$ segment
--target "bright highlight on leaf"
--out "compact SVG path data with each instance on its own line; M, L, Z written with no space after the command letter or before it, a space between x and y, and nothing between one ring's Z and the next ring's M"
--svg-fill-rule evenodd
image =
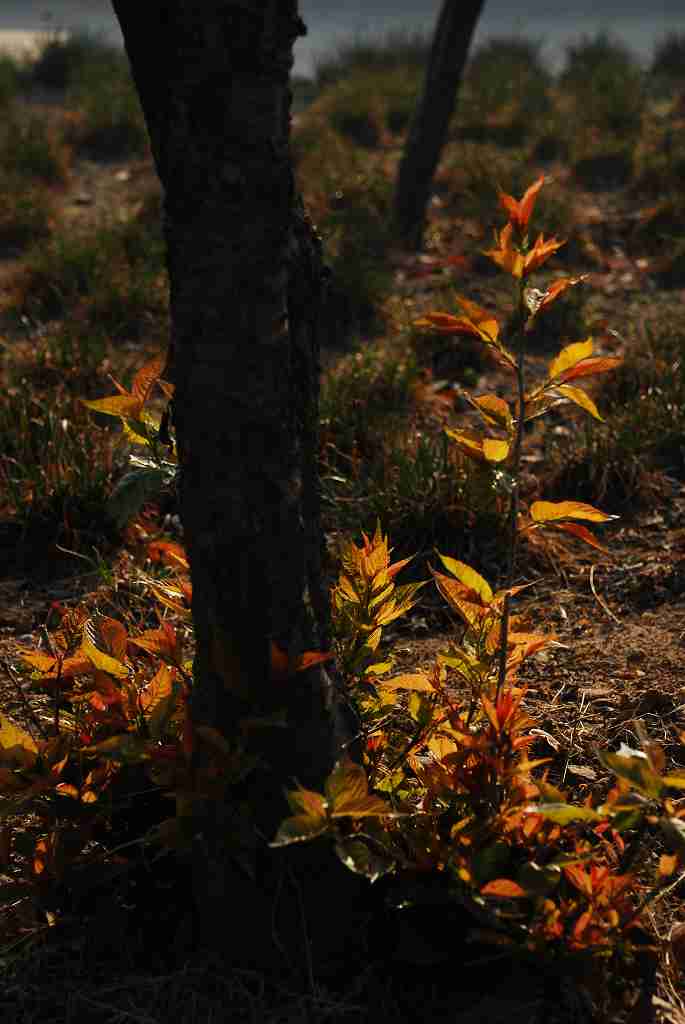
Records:
M530 506L530 514L533 521L541 523L564 519L579 519L594 522L605 522L619 517L602 512L588 504L575 501L564 501L556 503L544 501L537 501Z

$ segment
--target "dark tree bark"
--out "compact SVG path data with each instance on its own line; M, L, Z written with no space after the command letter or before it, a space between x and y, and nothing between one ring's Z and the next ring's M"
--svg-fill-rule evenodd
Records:
M411 124L403 156L399 167L394 196L394 215L399 234L405 244L416 249L421 248L425 223L426 210L432 181L444 143L474 31L485 0L444 0L434 34L422 93Z
M282 791L294 780L319 788L333 761L333 741L322 672L314 670L274 683L270 671L270 643L296 656L307 648L327 645L327 606L320 577L321 536L317 470L319 302L326 273L320 243L305 213L294 182L289 146L292 46L306 30L293 0L113 0L148 126L154 158L163 189L172 325L167 376L176 387L171 410L179 454L181 515L191 568L196 649L192 703L192 721L234 737L239 720L285 708L288 728L260 728L252 747L264 762L243 794L253 811L256 845L241 856L251 862L252 885L235 865L236 839L235 805L208 800L198 832L196 867L199 943L264 964L277 949L293 951L304 908L327 904L316 883L327 884L337 862L317 852L273 852L266 846L287 809ZM307 939L325 957L313 910ZM330 904L321 925L333 934ZM300 864L309 858L305 885Z

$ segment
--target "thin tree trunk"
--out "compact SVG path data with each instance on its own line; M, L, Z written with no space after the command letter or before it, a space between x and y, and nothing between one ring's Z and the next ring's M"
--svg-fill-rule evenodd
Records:
M294 656L326 639L326 604L321 591L317 460L319 299L325 274L320 243L306 216L294 183L289 145L290 74L293 42L305 31L294 0L113 0L150 132L153 154L163 187L172 326L168 375L175 387L173 417L179 457L181 514L191 567L196 650L192 704L194 726L209 725L228 737L236 736L239 720L286 710L287 728L261 728L253 734L252 749L263 761L242 794L252 813L257 839L238 840L234 802L207 801L197 840L196 873L200 943L258 960L294 944L303 906L313 904L296 877L298 855L268 850L267 843L287 809L282 791L294 780L319 787L333 760L332 734L321 673L314 670L275 682L270 673L271 642ZM304 598L307 590L319 622L313 623ZM283 932L274 893L289 888L280 902ZM235 865L236 858L252 874L253 885ZM321 892L313 900L323 912L326 902ZM324 925L331 933L329 909Z
M405 243L415 249L421 248L430 189L444 143L474 31L485 0L444 0L434 34L422 93L411 124L403 156L399 167L394 198L394 215L399 234Z

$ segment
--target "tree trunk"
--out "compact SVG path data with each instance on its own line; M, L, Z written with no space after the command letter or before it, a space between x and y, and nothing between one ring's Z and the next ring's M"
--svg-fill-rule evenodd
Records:
M474 31L485 0L444 0L434 34L422 93L411 124L403 156L399 167L394 196L394 215L399 234L406 245L416 249L421 248L431 184L444 143Z
M305 213L294 182L289 146L292 46L305 29L293 0L113 0L150 133L153 155L163 187L172 326L167 376L175 386L172 411L179 455L181 516L191 567L196 648L192 702L192 722L235 738L240 721L285 710L288 726L256 729L251 749L262 761L241 794L255 829L243 844L244 817L237 822L235 801L207 801L196 837L197 942L261 966L275 955L314 943L325 959L326 950L311 908L318 903L321 928L332 934L330 905L316 887L338 871L332 853L272 851L266 846L287 811L283 789L294 781L319 788L333 761L332 733L322 673L315 669L276 681L269 668L272 642L292 656L327 642L327 606L320 577L321 538L317 468L319 301L325 276L320 242ZM303 933L301 913L311 916Z

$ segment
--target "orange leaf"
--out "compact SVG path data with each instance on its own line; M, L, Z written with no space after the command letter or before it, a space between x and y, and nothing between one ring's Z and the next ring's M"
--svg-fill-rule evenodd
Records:
M619 357L592 357L584 360L562 374L559 378L560 382L567 382L571 380L604 372L615 369L623 360Z
M174 567L189 568L189 564L185 548L177 542L157 540L150 542L147 546L147 557L153 562L157 562Z
M599 543L599 542L587 528L577 523L560 523L555 525L556 529L563 531L574 536L603 553L608 554L607 549Z
M523 234L527 228L535 203L538 194L545 182L545 176L541 175L526 191L520 201L515 200L512 196L501 191L499 193L499 201L507 213L512 224Z
M489 882L481 888L481 895L502 899L513 899L526 898L527 894L521 886L511 880L502 878Z
M533 247L525 256L524 265L525 275L530 274L545 262L555 252L565 244L565 241L552 238L545 240L543 235L540 233Z
M512 224L508 223L499 233L495 232L496 249L484 251L484 254L497 264L517 278L521 278L524 270L524 255L512 244Z
M135 375L132 385L131 392L140 402L141 406L147 401L154 386L166 364L166 356L160 354L144 365Z

